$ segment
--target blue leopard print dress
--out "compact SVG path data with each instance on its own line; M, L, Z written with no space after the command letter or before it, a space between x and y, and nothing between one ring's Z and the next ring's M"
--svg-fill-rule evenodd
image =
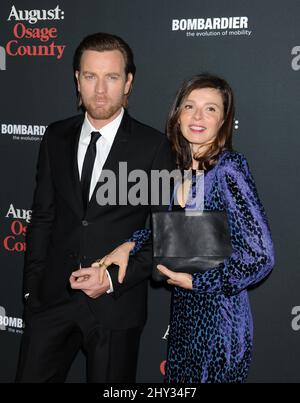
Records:
M247 287L260 281L272 270L274 263L274 251L266 216L258 195L245 157L235 151L225 151L220 156L216 166L205 174L204 183L204 210L225 210L228 216L233 250L232 255L217 267L202 274L198 273L193 274L193 291L174 286L172 298L170 327L165 381L172 383L240 383L246 381L252 353L253 333L252 317L247 294ZM196 207L190 205L192 198L191 191L186 208Z
M220 156L216 166L205 174L204 185L204 209L208 211L226 211L228 216L233 250L232 255L219 266L204 273L194 273L193 278L193 291L174 286L172 298L170 327L165 381L171 383L241 383L246 381L251 360L253 339L253 322L246 288L259 282L270 273L274 265L274 249L265 213L257 194L256 188L245 157L235 151L225 151ZM137 230L129 240L136 243L132 254L136 253L150 237L150 230ZM192 186L185 209L199 209L203 204L203 200L198 200L193 197L194 190ZM201 187L196 176L195 187Z

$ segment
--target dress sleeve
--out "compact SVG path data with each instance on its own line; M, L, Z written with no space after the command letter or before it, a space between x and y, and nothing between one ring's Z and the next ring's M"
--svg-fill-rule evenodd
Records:
M220 196L228 216L233 251L230 257L217 267L206 271L204 274L198 273L193 274L193 291L204 293L222 293L226 295L233 295L238 293L249 286L261 281L272 269L274 265L274 252L273 245L269 228L264 210L258 196L253 178L250 172L246 159L241 155L236 153L232 156L227 157L221 162L217 172L217 177Z
M132 236L128 239L127 238L126 242L135 242L135 246L134 247L130 253L130 255L135 255L143 246L149 239L151 234L151 230L147 229L141 229L136 231L135 231Z

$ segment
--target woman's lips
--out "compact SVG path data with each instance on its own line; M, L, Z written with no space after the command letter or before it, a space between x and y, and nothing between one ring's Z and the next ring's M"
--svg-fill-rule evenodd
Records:
M190 125L189 128L192 132L197 133L203 133L206 129L206 127L202 126L194 125Z

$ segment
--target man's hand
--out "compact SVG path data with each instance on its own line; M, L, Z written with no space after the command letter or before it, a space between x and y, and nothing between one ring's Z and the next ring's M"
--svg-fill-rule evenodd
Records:
M103 278L101 274L101 283L100 280L100 274L101 272L97 263L94 267L82 268L73 272L69 278L71 288L83 291L86 295L90 297L95 299L104 294L110 289L110 284L107 275L103 276Z
M162 265L158 265L157 267L160 272L164 274L169 278L167 281L168 284L181 287L187 289L192 290L192 275L187 273L179 273L172 271L166 267Z

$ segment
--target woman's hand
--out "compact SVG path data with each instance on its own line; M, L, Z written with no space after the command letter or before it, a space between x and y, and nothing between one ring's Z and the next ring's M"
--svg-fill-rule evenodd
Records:
M118 277L118 283L122 283L126 274L126 271L128 263L130 251L134 248L136 242L126 242L114 249L112 252L93 263L92 267L99 267L99 278L100 284L102 284L107 267L113 264L119 266Z
M183 287L181 288L192 290L192 275L187 273L178 273L170 270L166 267L162 265L158 265L157 267L159 271L168 277L167 283L176 286Z

